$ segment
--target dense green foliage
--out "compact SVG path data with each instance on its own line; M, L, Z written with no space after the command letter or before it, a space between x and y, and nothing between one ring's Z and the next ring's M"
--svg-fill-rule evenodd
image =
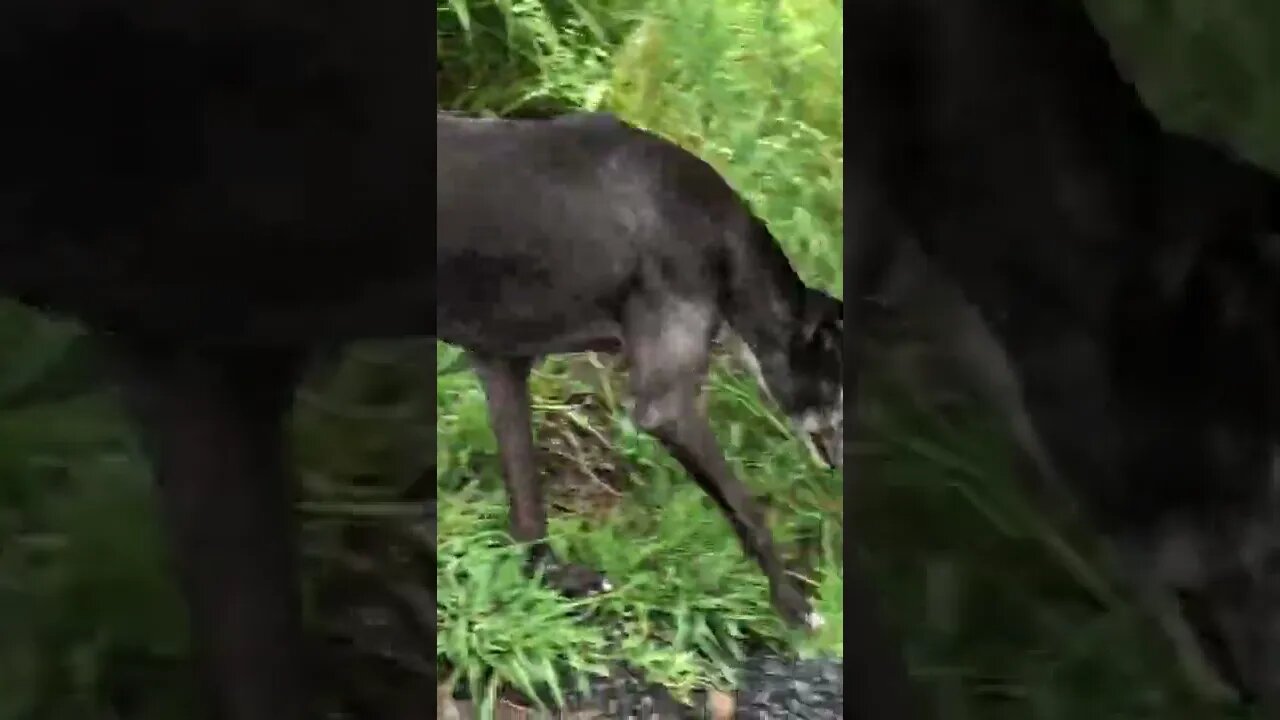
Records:
M877 372L866 414L869 432L860 447L865 469L854 518L891 615L908 643L911 664L943 717L1163 717L1214 714L1191 703L1153 626L1128 603L1098 561L1087 532L1030 504L1015 480L1001 425L976 406L942 413L909 370L928 348L908 348L889 357L896 372ZM716 164L766 219L807 279L839 286L842 248L841 2L833 0L619 0L596 2L470 2L439 3L440 104L503 115L559 108L607 109L683 144ZM1215 136L1280 167L1280 87L1265 72L1280 65L1272 43L1280 18L1266 3L1153 2L1094 2L1097 17L1116 43L1116 56L1169 126ZM676 556L734 566L740 580L700 598L691 573L686 603L712 627L740 601L739 583L761 582L733 547L723 523L689 484L664 487L672 463L655 458L626 491L627 501L602 520L566 512L555 527L557 539L579 557L610 568L637 547L663 547L684 537L675 529L636 522L657 508L693 507L711 533ZM724 367L714 380L721 436L750 483L774 502L775 528L797 547L843 535L843 489L804 465L748 384ZM607 393L603 415L578 404L600 399L557 363L541 377L544 428L588 427L584 464L651 454L652 443L634 436ZM453 495L451 452L490 447L474 382L453 377L441 379L440 434L449 438L451 413L476 425L466 441L440 445L441 516L476 508L469 496ZM644 600L646 569L680 575L683 569L668 562L657 568L632 567L633 586L592 608L604 620L632 617ZM513 645L502 659L471 651L441 637L440 658L520 684L507 663L519 656ZM656 624L643 637L647 651L679 650L679 634ZM556 651L582 658L632 658L629 650L592 645ZM820 576L837 582L842 563L833 555L822 555ZM714 649L690 645L692 665L706 670ZM492 483L493 462L486 452L472 467ZM776 637L764 623L747 622L747 636ZM487 516L471 526L498 529L499 518ZM663 680L677 685L687 677L670 671Z
M774 509L774 529L810 582L831 623L817 639L790 637L772 616L763 575L742 553L727 523L701 491L654 441L636 431L620 407L616 377L594 368L590 357L548 363L536 379L540 435L553 491L579 501L553 519L553 537L571 558L604 569L620 588L577 609L518 577L511 554L472 539L500 531L506 517L482 397L469 374L441 373L438 394L438 485L441 519L441 661L470 680L509 683L527 690L552 667L600 668L620 660L676 690L731 683L735 661L751 646L793 647L798 642L813 651L840 652L843 488L838 474L816 468L744 376L721 369L714 378L713 411L721 438L745 481ZM809 282L840 292L842 261L841 9L833 0L707 2L703 0L660 0L650 3L440 3L440 103L462 109L516 113L562 108L608 109L693 149L720 169L787 243L790 256ZM450 365L454 351L440 349L440 365ZM524 631L527 617L538 617L540 626ZM491 598L483 609L474 604L478 595ZM624 639L611 643L610 631L618 628ZM464 491L457 488L475 477L481 481Z
M774 530L832 624L816 638L785 633L768 609L763 577L742 554L720 515L656 444L636 431L621 409L619 380L594 358L578 357L549 362L534 378L540 446L554 508L553 541L564 555L604 569L620 586L614 594L574 605L520 576L503 532L505 505L481 396L453 349L435 346L438 388L431 407L431 347L397 343L358 348L314 377L300 397L294 431L301 472L312 626L342 633L340 605L396 595L412 606L429 579L416 517L434 442L439 510L439 639L434 660L406 628L360 642L411 671L433 661L482 698L510 686L554 702L566 669L592 672L621 659L678 690L731 682L734 658L754 645L840 655L844 487L837 475L815 468L745 378L723 363L713 378L712 405L718 432L744 479L769 502ZM1190 704L1157 632L1118 591L1098 563L1087 532L1034 508L1017 488L1000 425L977 407L941 413L908 374L881 372L872 388L861 455L866 466L853 522L917 677L945 718L1204 718L1225 716ZM476 111L529 114L570 107L607 108L673 139L714 162L770 224L807 280L839 291L842 260L841 0L438 0L439 104ZM190 717L184 620L170 577L144 463L87 342L71 327L7 304L0 307L0 720ZM1275 168L1280 162L1280 6L1268 0L1095 0L1092 4L1144 94L1171 125L1221 137ZM351 683L383 672L345 671Z

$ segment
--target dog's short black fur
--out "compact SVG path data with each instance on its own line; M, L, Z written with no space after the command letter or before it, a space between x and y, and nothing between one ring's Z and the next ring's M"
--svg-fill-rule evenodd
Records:
M711 167L677 146L604 115L574 115L545 120L469 119L443 113L437 117L437 202L438 326L441 339L468 349L484 384L510 496L513 537L521 541L543 540L547 525L534 465L526 380L532 361L547 354L597 349L623 352L628 362L636 423L660 439L727 515L744 547L768 575L775 606L788 622L816 622L796 581L788 576L772 544L763 513L731 471L716 442L699 401L713 340L725 323L743 340L764 387L821 455L836 465L842 462L842 302L804 285L764 226ZM600 579L577 568L560 583L572 592Z
M108 342L125 379L126 394L149 440L179 574L186 594L208 713L219 720L296 720L316 714L305 706L299 596L282 426L299 372L313 349L359 337L432 334L434 283L430 236L427 64L427 9L417 4L329 4L249 1L17 0L0 5L0 158L0 292L39 308L75 316Z
M1165 131L1122 77L1078 0L856 0L847 6L850 40L846 135L850 275L856 321L868 319L883 271L900 247L916 242L977 308L1013 368L1018 396L1050 472L1113 543L1118 566L1167 625L1188 663L1207 658L1216 675L1234 690L1280 708L1280 484L1276 477L1277 280L1274 233L1280 232L1280 181L1209 143Z
M536 560L552 560L545 549L546 516L534 467L527 376L534 359L544 354L589 349L623 352L629 362L636 420L663 442L726 513L743 544L767 573L777 609L790 622L815 621L797 585L785 574L760 511L723 460L698 400L713 336L725 323L745 341L743 358L818 455L835 465L843 465L842 303L802 284L772 237L716 172L688 152L603 114L520 121L476 120L444 112L437 118L439 337L468 348L485 387L511 502L511 529L516 540L534 542ZM905 666L879 622L874 596L852 558L846 566L846 621L855 641L848 659L851 693L846 708L851 718L904 720L915 716ZM600 589L602 578L590 569L549 563L549 580L570 594Z

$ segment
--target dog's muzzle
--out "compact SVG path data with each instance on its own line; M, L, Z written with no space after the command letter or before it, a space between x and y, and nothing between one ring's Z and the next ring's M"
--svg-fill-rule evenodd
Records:
M829 468L842 469L843 453L843 433L841 429L832 428L808 433L806 443L817 460Z

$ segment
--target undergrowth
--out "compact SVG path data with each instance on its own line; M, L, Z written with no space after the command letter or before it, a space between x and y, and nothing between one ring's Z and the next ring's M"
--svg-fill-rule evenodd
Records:
M890 619L905 643L912 669L939 718L1220 717L1191 699L1170 661L1163 639L1108 576L1089 532L1024 494L1000 422L970 402L942 408L892 352L875 368L865 404L854 527ZM811 466L749 382L722 362L712 377L713 418L721 441L744 480L770 503L772 527L835 626L816 639L783 633L770 614L761 573L743 557L720 515L652 441L636 433L617 399L617 380L590 357L550 361L535 379L545 482L553 495L595 489L595 509L563 505L552 522L551 538L561 552L623 582L618 592L576 606L563 601L546 634L521 634L500 660L441 637L440 661L487 676L492 684L532 689L516 669L521 655L551 654L551 638L581 637L581 645L560 648L562 662L586 672L607 661L642 665L652 678L680 691L699 684L732 685L734 661L750 648L841 655L845 486L837 477ZM841 293L843 256L842 3L837 0L603 0L592 2L458 0L439 4L440 105L478 113L531 116L569 109L606 110L685 146L714 164L765 219L807 281ZM1247 11L1176 8L1150 3L1093 3L1106 28L1120 36L1118 54L1144 83L1142 90L1173 125L1234 140L1265 159L1279 146L1280 136L1257 132L1272 120L1280 87L1256 71L1269 61L1260 30L1234 50L1223 38L1247 25ZM454 531L499 538L505 511L481 395L474 380L460 370L438 376L438 482L441 516L471 513ZM1151 49L1157 36L1184 40L1158 49L1197 71L1152 82ZM476 588L450 576L451 592L470 593ZM562 622L599 635L562 635ZM440 347L437 362L454 366L454 351ZM442 626L469 621L461 614L441 617ZM523 592L556 603L529 583ZM1229 87L1213 88L1212 78L1233 78ZM619 626L629 642L610 642Z
M461 370L438 375L438 486L442 544L440 657L444 665L537 695L527 675L547 680L552 666L598 671L620 662L685 697L696 687L731 687L737 667L749 651L841 653L843 486L839 475L816 467L747 378L719 363L712 379L712 416L738 474L769 504L772 529L830 622L817 637L804 638L783 629L769 606L766 581L755 563L745 557L722 515L656 442L637 430L621 407L619 382L598 357L583 356L549 361L535 376L536 417L547 485L552 496L592 494L586 506L553 513L550 540L561 555L605 571L618 589L577 605L557 600L515 575L504 580L561 610L543 630L511 635L500 660L480 651L472 638L445 629L469 624L466 602L449 598L479 591L470 568L496 552L480 537L500 537L506 510L481 394L474 378ZM842 269L841 10L833 0L795 2L660 0L624 3L458 2L440 4L439 57L447 79L439 99L447 108L503 114L538 114L557 109L609 110L693 150L717 167L786 243L789 256L808 282L840 294ZM486 616L519 625L529 617L525 604L512 602ZM440 346L436 358L441 367L454 367L456 351ZM463 555L444 561L446 540ZM469 524L447 521L453 513L468 514ZM585 628L586 637L562 632L565 627ZM569 637L581 639L571 647L552 644ZM446 523L463 539L447 540Z

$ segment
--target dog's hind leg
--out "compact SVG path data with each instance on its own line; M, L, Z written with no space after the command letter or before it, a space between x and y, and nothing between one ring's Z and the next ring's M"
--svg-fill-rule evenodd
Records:
M196 354L176 351L123 352L119 356L126 399L139 424L157 479L168 532L173 541L177 568L188 604L200 677L207 680L208 716L220 720L298 720L310 716L303 707L301 611L292 506L293 493L285 460L284 425L299 367L294 353Z
M491 425L497 441L505 485L510 503L510 530L515 542L531 544L533 567L543 567L547 583L571 598L611 590L607 580L600 574L587 568L559 563L546 544L547 519L535 463L528 378L533 360L523 357L498 357L471 353L470 358L484 389Z
M638 301L629 310L625 328L631 387L634 398L633 415L637 425L657 438L707 492L727 516L746 552L757 561L769 580L773 604L787 623L816 627L822 619L811 610L796 581L789 576L774 546L763 512L744 485L735 477L714 435L698 396L708 368L711 337L715 328L714 313L701 304L689 302L665 303L659 310Z

